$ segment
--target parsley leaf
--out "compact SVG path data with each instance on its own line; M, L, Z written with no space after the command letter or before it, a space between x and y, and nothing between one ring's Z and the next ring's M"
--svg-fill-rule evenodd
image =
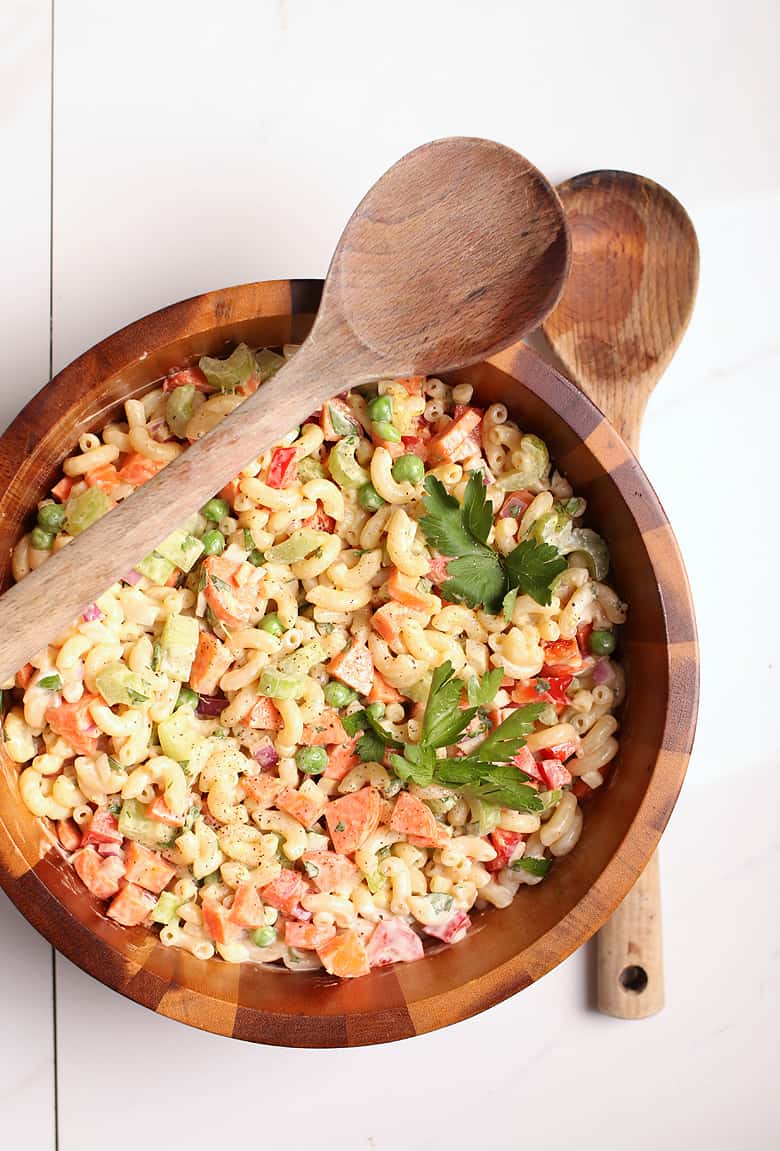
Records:
M462 681L454 678L454 671L451 662L447 660L436 669L433 674L429 696L424 715L420 742L431 749L446 747L454 744L469 724L476 713L476 706L460 709L459 703L463 689Z
M480 759L488 760L492 763L507 763L525 744L526 738L533 730L534 724L545 705L541 703L533 703L513 710L510 715L487 736L475 753Z
M348 735L352 737L359 732L364 732L356 745L355 750L362 762L382 762L386 747L401 748L402 744L393 737L378 721L369 709L363 709L343 718L342 723Z
M539 603L546 606L551 602L551 583L567 566L567 561L554 546L525 539L505 559L509 580L512 587L519 587L522 592L530 595Z
M527 857L522 857L510 863L510 870L522 870L534 876L543 877L548 873L552 860L547 858Z
M436 763L436 757L433 750L421 744L406 744L404 748L404 755L391 754L390 759L391 765L399 778L405 782L412 782L422 787L426 787L432 782Z
M502 607L502 615L507 622L511 621L519 589L517 586L506 593L503 600Z
M476 677L472 677L467 686L467 691L469 704L474 707L487 707L493 700L500 687L503 676L503 671L500 667L485 674L480 681Z
M463 509L455 497L448 494L440 480L430 475L426 477L423 501L427 514L420 519L420 526L429 545L447 556L452 556L447 565L448 578L442 588L444 595L454 602L465 602L468 606L476 607L482 604L494 614L499 608L505 589L506 578L499 555L485 544L492 522L493 506L485 497L485 485L482 477L474 471L469 478Z

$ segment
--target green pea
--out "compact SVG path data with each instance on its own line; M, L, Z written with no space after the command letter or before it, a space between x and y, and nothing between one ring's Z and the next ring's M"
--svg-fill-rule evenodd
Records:
M392 421L392 402L390 397L386 395L380 395L373 399L368 406L368 413L370 420L374 423L388 422Z
M222 533L218 529L213 529L206 532L201 539L204 549L204 556L220 555L224 551L226 542Z
M252 934L252 941L259 947L267 947L276 941L277 935L275 928L271 926L264 926L254 930Z
M254 566L262 566L266 561L265 553L254 547L249 553L247 557L248 562Z
M223 498L215 497L208 501L201 509L201 513L205 518L214 522L219 522L229 514L229 505Z
M179 691L174 710L184 706L190 707L194 710L197 706L199 702L199 695L192 689L186 685L182 685Z
M594 630L591 634L589 640L589 646L592 653L599 656L609 656L614 652L616 645L616 638L614 634L611 630Z
M319 746L300 747L295 756L296 764L301 771L309 775L319 775L324 771L328 761L327 753L323 747Z
M418 484L423 478L425 470L423 461L420 457L414 454L409 454L400 457L393 462L392 469L392 476L399 483L407 481L413 484Z
M371 703L367 706L366 711L377 721L383 719L385 712L385 704L379 700L375 702Z
M373 423L373 430L378 438L386 442L401 442L401 433L396 429L392 423L381 421Z
M30 537L30 543L33 549L38 550L51 550L54 540L54 534L37 525L32 531Z
M366 510L373 512L378 510L386 502L378 493L371 482L362 485L358 492L358 500L361 506Z
M285 629L281 622L277 613L269 613L260 622L259 627L266 632L274 636L279 637L284 633Z
M65 517L65 509L63 505L55 503L45 504L38 510L38 524L44 531L56 534L60 531L63 525Z
M345 706L352 701L356 697L356 693L346 685L336 680L332 680L325 686L324 691L325 702L331 707L340 708Z

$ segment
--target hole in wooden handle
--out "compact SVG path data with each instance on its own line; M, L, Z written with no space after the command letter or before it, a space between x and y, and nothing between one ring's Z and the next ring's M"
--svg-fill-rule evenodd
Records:
M636 965L631 965L626 967L620 972L619 979L620 983L624 990L637 994L641 994L647 988L649 980L647 972L642 966Z

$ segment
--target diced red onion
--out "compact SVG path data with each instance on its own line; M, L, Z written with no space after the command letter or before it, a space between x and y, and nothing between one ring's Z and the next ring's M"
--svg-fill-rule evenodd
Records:
M132 586L138 584L143 577L141 573L137 572L135 569L131 569L122 579L122 581Z
M592 675L592 681L595 686L612 683L615 678L615 671L610 660L606 658L598 660L594 668Z
M313 916L313 913L305 909L299 904L290 912L290 917L303 922L310 922Z
M262 769L267 770L276 766L279 760L278 754L273 746L269 743L258 747L253 754L254 759L259 764Z
M158 418L147 425L147 429L152 439L158 442L163 442L171 438L170 430L165 419Z
M81 617L84 622L89 622L102 619L104 614L94 602L83 612Z
M84 730L85 734L89 735L91 737L100 737L101 732L97 725L91 722Z
M227 707L228 701L224 696L218 696L200 695L198 704L196 708L196 714L201 717L212 717L220 715L223 710Z

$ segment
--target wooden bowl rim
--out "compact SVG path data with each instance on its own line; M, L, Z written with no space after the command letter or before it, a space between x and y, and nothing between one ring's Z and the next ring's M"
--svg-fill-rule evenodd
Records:
M621 902L654 852L682 785L695 733L698 703L698 651L694 610L682 557L660 502L634 455L587 396L524 343L508 349L488 361L535 393L583 440L613 480L635 524L650 505L664 531L665 550L660 561L648 553L662 602L668 677L663 736L642 802L613 856L577 904L528 948L469 983L406 1005L413 1008L411 1030L386 1033L386 1013L370 1010L354 1013L361 1018L360 1037L327 1037L327 1013L318 1011L314 991L311 1014L299 1016L241 1008L258 1019L256 1026L231 1031L212 1024L227 1001L194 989L161 1003L144 979L128 978L120 985L113 977L117 958L133 968L129 957L90 931L91 943L86 954L68 927L76 919L57 901L63 913L51 919L42 906L54 898L36 871L32 871L0 818L0 884L19 910L53 946L84 971L134 1001L176 1020L202 1029L282 1046L322 1047L387 1042L406 1035L421 1034L475 1015L505 999L545 974L588 940ZM263 281L214 290L162 308L111 334L64 368L29 401L0 437L0 488L3 492L25 460L24 446L48 431L56 398L61 394L65 410L90 391L95 381L94 364L100 364L100 379L115 375L156 349L197 334L259 318L315 312L322 283L321 279ZM674 619L683 625L685 641L672 639L669 624L670 600L665 585L674 591ZM263 1034L263 1025L273 1019L272 1034Z

